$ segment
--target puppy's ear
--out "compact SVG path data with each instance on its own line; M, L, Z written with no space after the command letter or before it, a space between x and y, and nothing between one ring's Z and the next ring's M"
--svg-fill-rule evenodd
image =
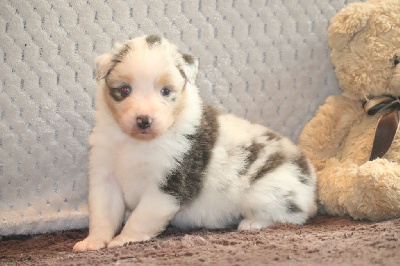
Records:
M129 42L128 42L124 44L116 43L114 46L114 50L108 53L101 55L95 59L95 67L96 71L97 81L104 78L112 71L116 64L122 62L123 58L131 49Z
M191 55L187 54L179 54L180 58L179 57L177 66L181 73L184 78L190 83L194 85L198 71L198 68L199 64L197 59Z
M111 53L105 53L107 54L103 54L97 57L94 61L95 68L97 81L99 81L106 76L109 71L112 67L112 62L113 54Z

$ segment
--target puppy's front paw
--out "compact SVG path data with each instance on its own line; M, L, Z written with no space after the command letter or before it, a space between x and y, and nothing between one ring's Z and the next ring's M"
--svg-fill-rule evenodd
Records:
M125 244L132 242L137 242L149 240L151 237L147 235L136 236L130 237L132 236L126 236L122 234L120 234L110 241L107 246L108 248L112 248L124 245Z
M96 239L91 239L87 238L82 241L78 242L74 245L73 250L75 252L81 252L93 250L98 250L105 247L106 243L104 240Z

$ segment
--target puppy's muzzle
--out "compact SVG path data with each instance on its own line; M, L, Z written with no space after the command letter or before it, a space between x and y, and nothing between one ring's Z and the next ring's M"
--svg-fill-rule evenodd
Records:
M150 116L146 115L144 116L139 116L136 118L136 122L139 129L146 130L144 129L150 128L151 124L152 124L152 120Z

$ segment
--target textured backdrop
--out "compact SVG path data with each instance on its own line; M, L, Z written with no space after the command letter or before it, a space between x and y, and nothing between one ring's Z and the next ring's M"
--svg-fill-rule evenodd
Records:
M0 72L0 235L35 233L87 226L87 139L93 124L93 116L95 85L92 63L95 56L109 51L115 42L123 42L131 38L145 34L158 33L177 43L181 51L195 55L200 61L198 84L204 101L226 111L270 127L295 140L303 127L326 97L339 91L329 56L330 51L327 42L327 28L330 20L335 13L351 1L339 0L247 0L151 1L89 0L85 1L59 0L48 1L40 0L0 0L0 55L2 59Z

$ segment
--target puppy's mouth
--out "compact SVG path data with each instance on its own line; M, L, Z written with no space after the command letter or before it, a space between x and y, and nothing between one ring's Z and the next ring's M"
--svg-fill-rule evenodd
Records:
M133 137L140 140L150 140L155 138L157 134L156 135L157 132L154 127L154 118L148 115L140 115L135 118L135 124L132 128L130 134Z
M157 134L153 131L150 129L135 129L137 130L133 130L130 135L134 138L141 140L151 140L157 137Z

